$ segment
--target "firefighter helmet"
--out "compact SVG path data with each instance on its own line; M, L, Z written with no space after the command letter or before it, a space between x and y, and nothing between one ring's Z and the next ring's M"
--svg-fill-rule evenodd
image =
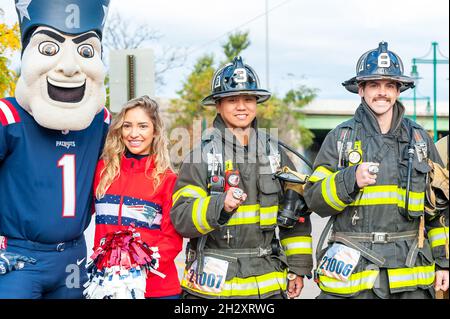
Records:
M260 88L260 81L255 71L248 65L244 64L242 58L239 56L234 58L233 62L226 65L215 72L211 86L211 94L202 100L202 105L216 105L216 103L219 99L230 96L243 95L251 95L257 97L257 103L262 103L266 101L270 98L271 94L269 91Z
M401 58L395 53L388 50L388 42L380 42L378 48L369 51L363 54L358 61L356 69L356 76L341 84L348 90L353 93L358 93L358 84L371 80L384 80L388 79L393 80L399 83L401 92L414 87L414 79L404 75L404 67Z

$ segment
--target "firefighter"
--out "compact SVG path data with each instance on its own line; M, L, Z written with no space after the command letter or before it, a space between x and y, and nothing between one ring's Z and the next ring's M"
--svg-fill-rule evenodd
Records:
M435 289L448 290L448 219L443 211L425 210L425 191L430 170L429 160L442 165L436 149L428 134L422 127L405 117L405 108L398 100L400 93L414 86L414 80L404 75L403 63L398 55L388 49L387 42L381 42L377 49L371 50L362 55L357 64L357 76L343 83L347 90L360 95L361 103L352 119L341 124L327 135L314 163L314 171L305 188L305 199L310 209L322 217L331 217L319 241L316 255L318 263L315 275L321 291L318 299L349 298L367 299L378 298L434 298ZM327 248L321 249L330 229Z
M183 162L173 196L172 221L177 231L182 235L190 239L186 252L186 266L182 283L185 298L294 298L300 295L303 285L303 277L312 275L312 249L311 226L309 216L301 217L299 222L287 227L279 227L279 238L276 232L277 224L277 215L284 190L279 180L273 176L284 165L294 169L293 164L279 147L276 139L257 126L256 115L257 104L267 101L271 95L268 91L260 88L258 76L252 68L244 63L241 57L236 57L232 62L219 69L212 78L212 94L203 100L202 105L216 106L217 114L212 127L203 134L201 144L190 153Z

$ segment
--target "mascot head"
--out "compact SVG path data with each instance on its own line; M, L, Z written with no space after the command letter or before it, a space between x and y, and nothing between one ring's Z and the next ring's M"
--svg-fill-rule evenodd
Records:
M22 52L22 64L21 73L16 88L15 96L20 105L30 113L41 126L57 130L81 130L88 127L97 113L102 109L106 99L106 94L104 86L105 68L102 62L102 48L101 43L103 27L107 16L109 0L15 0L21 30Z

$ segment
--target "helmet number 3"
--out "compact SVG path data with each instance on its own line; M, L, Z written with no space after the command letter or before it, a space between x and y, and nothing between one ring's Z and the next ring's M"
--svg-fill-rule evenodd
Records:
M58 167L62 169L62 191L63 197L62 208L62 218L70 218L75 217L76 201L76 196L75 173L75 155L71 154L65 154L58 162Z

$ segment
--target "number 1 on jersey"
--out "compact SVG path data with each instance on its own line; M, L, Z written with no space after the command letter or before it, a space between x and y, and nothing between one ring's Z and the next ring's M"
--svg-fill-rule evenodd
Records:
M62 179L63 191L62 189L63 197L63 205L62 217L65 218L75 217L76 201L76 196L75 173L75 155L71 154L65 154L58 162L58 167L62 167Z

